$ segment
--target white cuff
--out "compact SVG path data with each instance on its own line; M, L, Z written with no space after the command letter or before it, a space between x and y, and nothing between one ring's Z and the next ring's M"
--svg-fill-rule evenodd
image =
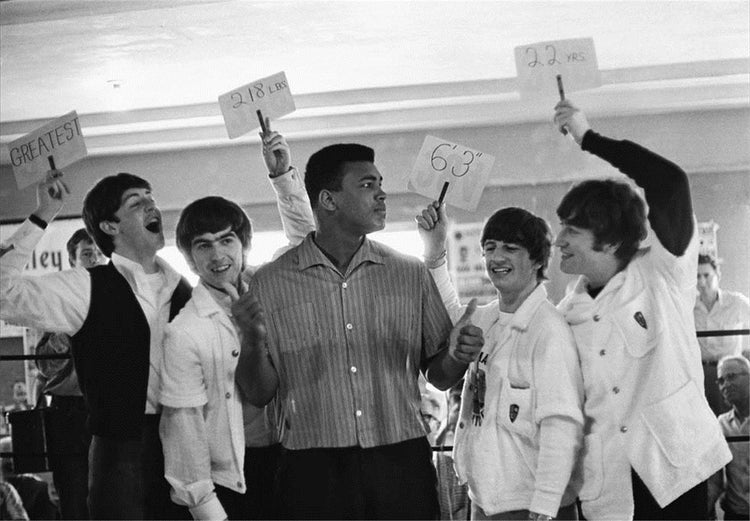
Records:
M214 491L209 497L209 499L200 505L190 508L190 512L194 520L204 520L211 521L215 520L220 521L227 519L227 515L221 503L215 493Z

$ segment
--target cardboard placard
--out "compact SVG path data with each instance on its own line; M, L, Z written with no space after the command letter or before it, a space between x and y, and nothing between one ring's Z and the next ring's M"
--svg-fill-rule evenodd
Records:
M296 109L286 76L284 72L280 72L271 76L257 80L219 96L218 100L228 133L229 138L233 139L261 126L257 111L261 111L263 116L274 120L292 112Z
M61 169L87 156L87 152L76 110L52 121L12 142L8 146L12 166L17 185L19 190L43 180L50 167L49 157L52 157L56 168Z
M469 211L475 211L495 160L493 156L428 134L418 155L408 181L408 189L434 200L438 199L446 181L449 185L445 197L445 202Z
M594 88L601 86L601 78L592 37L542 42L515 47L515 59L519 90L523 98L537 98L541 97L549 99L559 96L557 76L561 76L565 91L570 92Z

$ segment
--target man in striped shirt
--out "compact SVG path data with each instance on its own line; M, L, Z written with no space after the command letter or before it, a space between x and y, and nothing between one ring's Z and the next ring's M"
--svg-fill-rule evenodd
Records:
M451 330L451 323L432 278L422 263L366 238L367 234L385 227L386 209L382 178L374 164L374 150L361 145L341 144L327 147L310 156L304 180L318 227L297 247L257 271L249 291L232 309L245 335L237 371L237 383L252 403L260 407L277 395L282 407L281 440L284 450L277 483L282 517L293 519L385 519L435 519L438 513L435 473L420 413L420 397L417 380L420 369L437 386L445 389L460 378L483 344L481 330L469 324L470 312Z

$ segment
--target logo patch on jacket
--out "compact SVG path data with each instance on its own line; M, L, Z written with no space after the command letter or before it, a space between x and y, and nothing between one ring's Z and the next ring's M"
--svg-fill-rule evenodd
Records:
M634 318L639 325L644 329L648 329L647 323L643 314L639 311L634 314Z
M519 410L519 406L516 404L511 404L509 408L509 418L512 424L514 422L518 415Z

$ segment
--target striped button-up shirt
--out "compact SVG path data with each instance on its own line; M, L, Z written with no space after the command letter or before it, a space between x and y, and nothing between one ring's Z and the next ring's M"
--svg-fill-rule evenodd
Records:
M365 239L343 275L315 244L311 233L301 244L273 262L259 269L251 284L267 313L269 351L279 376L278 396L282 404L281 442L288 449L358 446L369 447L390 444L426 435L420 416L420 396L417 382L418 372L445 345L452 325L431 276L419 260L398 253L384 245Z

